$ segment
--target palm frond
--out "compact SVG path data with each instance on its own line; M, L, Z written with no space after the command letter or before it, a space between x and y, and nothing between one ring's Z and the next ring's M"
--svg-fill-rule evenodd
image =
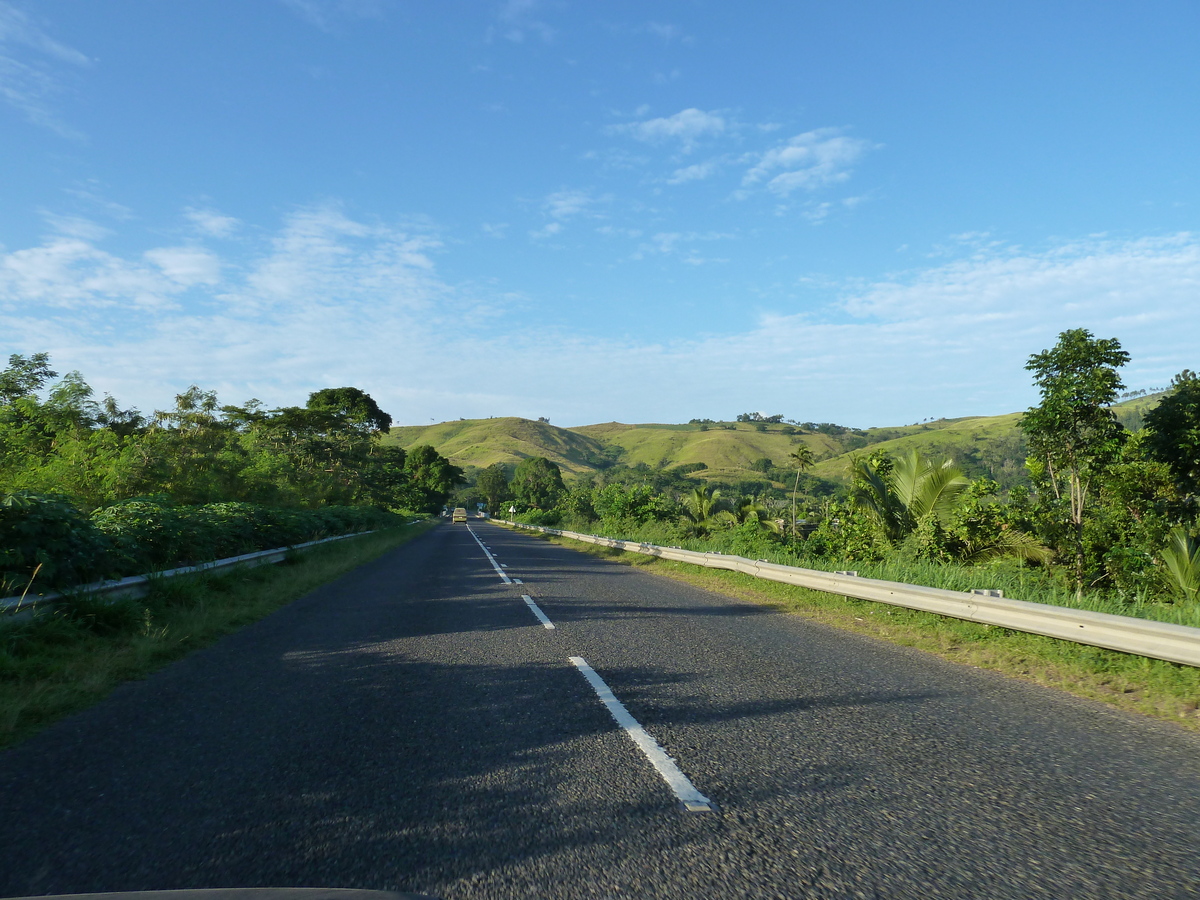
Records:
M1169 574L1173 585L1187 602L1194 602L1200 598L1200 548L1183 527L1176 526L1171 530L1168 543L1161 554L1162 560Z

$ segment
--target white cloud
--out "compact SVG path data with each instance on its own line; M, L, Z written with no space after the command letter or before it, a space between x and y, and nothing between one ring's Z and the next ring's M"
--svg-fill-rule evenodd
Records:
M148 251L144 254L145 258L159 268L168 279L184 288L200 284L212 286L219 283L221 266L219 257L200 247L178 247L156 248Z
M382 17L383 7L381 0L280 0L281 3L312 25L323 30L329 30L331 23L340 18L377 19Z
M428 235L353 219L335 205L296 210L263 247L243 239L244 256L236 259L195 247L155 248L124 259L82 239L53 234L35 247L0 254L0 330L12 352L50 351L58 369L80 369L98 389L142 408L155 408L193 381L233 401L257 395L269 404L296 403L310 390L353 383L372 393L400 422L492 415L548 415L559 425L611 420L668 421L766 408L800 418L864 425L896 424L933 416L1001 413L1026 407L1037 399L1023 366L1029 355L1051 346L1061 330L1085 326L1101 337L1118 337L1134 358L1124 378L1132 386L1162 384L1183 367L1199 368L1195 338L1200 329L1200 234L1121 241L1093 237L1036 251L999 247L967 248L961 258L863 283L808 284L805 290L827 295L822 306L764 311L746 307L742 324L704 336L705 316L677 318L661 334L643 329L622 340L551 328L527 299L502 294L478 297L470 286L449 286L437 275L432 256L440 245ZM692 266L721 261L693 249L732 235L662 231L646 244ZM481 382L479 367L446 362L504 358Z
M0 99L22 112L29 121L52 130L65 137L79 139L80 133L59 119L52 109L51 98L64 91L63 66L83 67L91 63L84 54L53 39L24 12L5 0L0 0Z
M213 237L222 238L231 236L240 225L239 220L210 209L187 208L184 213L185 217L191 222L200 233Z
M123 306L153 309L171 307L182 286L165 276L161 270L125 260L100 250L87 240L69 236L53 236L37 247L16 251L0 256L0 309L10 312L28 306L41 306L51 309L85 311Z
M564 190L548 195L543 205L548 215L555 219L562 220L571 218L587 211L590 206L595 202L588 192L576 190Z
M558 234L562 231L563 227L560 222L551 222L540 229L530 231L530 237L536 240L544 239Z
M535 0L508 0L498 12L498 19L501 24L503 37L513 43L523 43L528 35L532 34L546 43L553 43L556 36L556 30L541 19L535 17L534 13L540 4Z
M743 177L743 187L764 182L769 191L785 197L797 189L812 190L849 179L851 167L873 146L869 142L846 136L834 128L823 128L798 135L760 155L756 163Z
M666 181L670 184L678 184L707 179L718 172L724 163L720 158L676 169Z
M730 124L724 116L717 112L707 112L692 107L670 116L613 126L609 129L615 133L627 134L638 140L650 143L660 143L668 141L678 141L685 152L690 152L700 138L719 135L725 132Z

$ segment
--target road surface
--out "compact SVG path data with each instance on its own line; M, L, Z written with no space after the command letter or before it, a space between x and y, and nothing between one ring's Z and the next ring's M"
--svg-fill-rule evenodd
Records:
M1200 739L1179 729L736 600L473 520L468 526L447 524L269 616L0 755L0 896L203 887L308 886L403 890L457 898L1173 898L1200 894ZM605 688L644 740L640 747L600 698ZM676 771L665 776L651 762L655 746Z

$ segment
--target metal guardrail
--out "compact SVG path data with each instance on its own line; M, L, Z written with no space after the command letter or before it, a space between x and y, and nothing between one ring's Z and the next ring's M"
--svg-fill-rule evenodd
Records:
M513 525L579 541L703 566L739 572L761 578L859 599L868 600L1066 640L1192 666L1200 667L1200 628L1011 599L858 577L853 575L805 569L729 555L684 550L517 523Z
M292 551L330 542L373 533L368 531L327 538L286 547L260 551L191 566L186 566L151 574L131 576L122 579L101 581L79 586L70 590L70 595L84 594L112 598L143 596L149 589L151 582L156 579L221 570L238 566L250 567L280 562ZM64 593L53 592L24 597L16 596L0 599L0 613L39 606L51 605L64 599Z

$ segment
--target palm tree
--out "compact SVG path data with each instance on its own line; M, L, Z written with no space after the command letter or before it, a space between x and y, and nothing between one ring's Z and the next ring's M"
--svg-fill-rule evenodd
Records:
M961 495L971 482L949 458L936 467L913 450L888 466L882 466L870 460L854 460L851 464L851 472L854 483L852 498L859 505L869 510L875 515L890 541L897 543L915 530L921 522L931 519L945 522Z
M747 496L739 499L730 510L718 513L719 516L728 517L732 522L742 525L751 523L756 524L759 528L776 532L780 531L776 521L770 517L769 510L757 498Z
M1200 548L1182 526L1175 526L1171 531L1168 546L1162 551L1161 555L1174 587L1178 589L1185 602L1192 602L1200 598Z
M898 460L854 460L850 466L854 485L851 496L855 502L873 513L891 542L898 544L924 524L945 524L971 481L948 459L936 466L913 450ZM1054 553L1035 538L1015 528L1001 526L1000 530L985 542L965 544L960 555L965 562L978 563L1005 556L1013 556L1037 563L1047 563Z
M792 503L792 511L790 532L795 536L796 530L796 501L799 478L802 471L812 466L815 461L813 451L806 445L802 445L791 452L789 456L796 468L796 475L793 492Z
M696 487L687 499L688 515L696 525L696 531L705 532L718 513L728 510L729 504L722 496L720 490L701 485Z

